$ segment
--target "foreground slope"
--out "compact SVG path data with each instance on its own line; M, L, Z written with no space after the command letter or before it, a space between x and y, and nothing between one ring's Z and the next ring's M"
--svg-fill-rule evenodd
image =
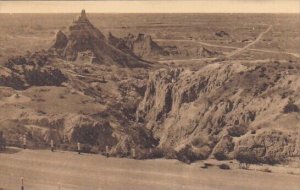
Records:
M25 63L24 65L15 65L10 68L5 68L1 71L9 70L12 73L0 79L5 79L1 85L0 90L0 120L1 124L0 129L3 133L9 145L20 146L22 143L23 134L27 136L28 147L33 148L38 147L43 148L48 146L52 138L58 148L74 150L76 141L82 142L84 151L93 152L105 151L105 146L109 146L109 150L111 154L119 156L125 156L129 155L131 147L139 147L148 146L152 144L151 136L141 128L134 124L136 106L141 99L145 88L147 73L139 69L128 70L127 68L117 68L95 64L85 66L79 65L72 65L68 63L59 62L43 66L31 66ZM143 138L143 143L139 142ZM58 78L61 74L61 80ZM51 72L55 68L55 72Z

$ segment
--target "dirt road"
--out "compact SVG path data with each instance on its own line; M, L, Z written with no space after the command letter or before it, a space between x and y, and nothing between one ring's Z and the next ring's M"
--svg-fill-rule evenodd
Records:
M237 51L233 51L232 53L226 55L227 58L229 58L233 56L238 54L247 49L251 46L252 46L256 43L260 41L260 40L263 36L265 34L271 30L272 26L271 24L266 30L259 34L257 38L253 41L245 46L236 50Z
M236 49L232 52L227 54L225 57L229 58L235 55L240 53L245 50L260 52L270 53L279 54L285 54L293 56L297 58L300 58L300 54L296 53L280 51L271 50L263 49L249 48L252 46L256 43L260 41L264 34L265 34L271 30L272 29L272 25L270 25L266 30L259 34L257 38L253 41L245 46L241 48L236 47L234 46L230 46L214 44L209 43L200 41L198 40L194 40L188 39L190 40L182 39L155 39L153 40L159 42L159 41L182 42L195 43L210 47L214 47L230 49ZM198 60L202 60L200 57ZM160 61L163 62L167 62L165 61ZM168 61L172 61L174 60L170 60Z
M215 168L203 169L196 165L187 165L174 160L147 160L141 161L128 159L112 158L108 158L98 155L89 155L87 154L79 155L73 152L56 152L52 153L46 150L22 150L13 148L8 152L0 154L0 188L11 190L20 189L20 178L24 176L24 189L37 190L69 189L94 190L118 189L127 190L137 189L141 190L164 189L180 190L185 189L192 190L196 189L207 190L264 190L268 189L277 190L299 190L300 184L299 175L294 175L251 171L232 169L234 170L222 170Z

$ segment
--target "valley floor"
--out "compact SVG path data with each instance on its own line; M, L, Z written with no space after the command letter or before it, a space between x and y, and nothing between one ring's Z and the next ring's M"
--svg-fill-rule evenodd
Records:
M216 167L210 167L206 169L201 168L199 163L188 165L178 162L180 161L159 159L153 160L135 160L123 158L108 158L98 155L83 154L79 155L74 152L66 152L58 151L53 153L48 150L25 150L14 148L10 148L5 152L0 154L0 189L9 190L20 189L20 178L24 176L24 184L25 190L72 189L88 190L135 189L143 190L158 189L170 189L174 190L179 189L227 190L299 190L300 184L300 175L294 175L283 173L270 173L258 171L244 170L239 169L223 170Z

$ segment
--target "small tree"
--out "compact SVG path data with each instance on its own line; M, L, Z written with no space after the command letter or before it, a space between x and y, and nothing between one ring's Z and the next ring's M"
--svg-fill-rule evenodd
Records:
M289 100L288 104L285 106L283 112L286 113L296 112L300 112L300 110L298 106L294 104L295 103L291 100Z

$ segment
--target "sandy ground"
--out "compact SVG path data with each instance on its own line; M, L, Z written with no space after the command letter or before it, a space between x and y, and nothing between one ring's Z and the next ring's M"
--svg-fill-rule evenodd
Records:
M181 189L224 190L299 190L300 184L300 176L280 173L267 173L263 172L234 169L230 170L221 170L217 168L211 168L205 169L192 165L187 165L174 160L165 160L161 159L155 160L137 160L114 158L108 158L98 155L91 155L87 154L79 155L74 152L56 152L52 153L47 150L24 150L13 148L8 151L0 154L0 188L12 190L15 189L20 189L20 178L24 176L24 185L25 189L36 190L41 189L45 190L60 189L73 189L92 190L120 189L124 190L135 189L143 190L158 189Z

